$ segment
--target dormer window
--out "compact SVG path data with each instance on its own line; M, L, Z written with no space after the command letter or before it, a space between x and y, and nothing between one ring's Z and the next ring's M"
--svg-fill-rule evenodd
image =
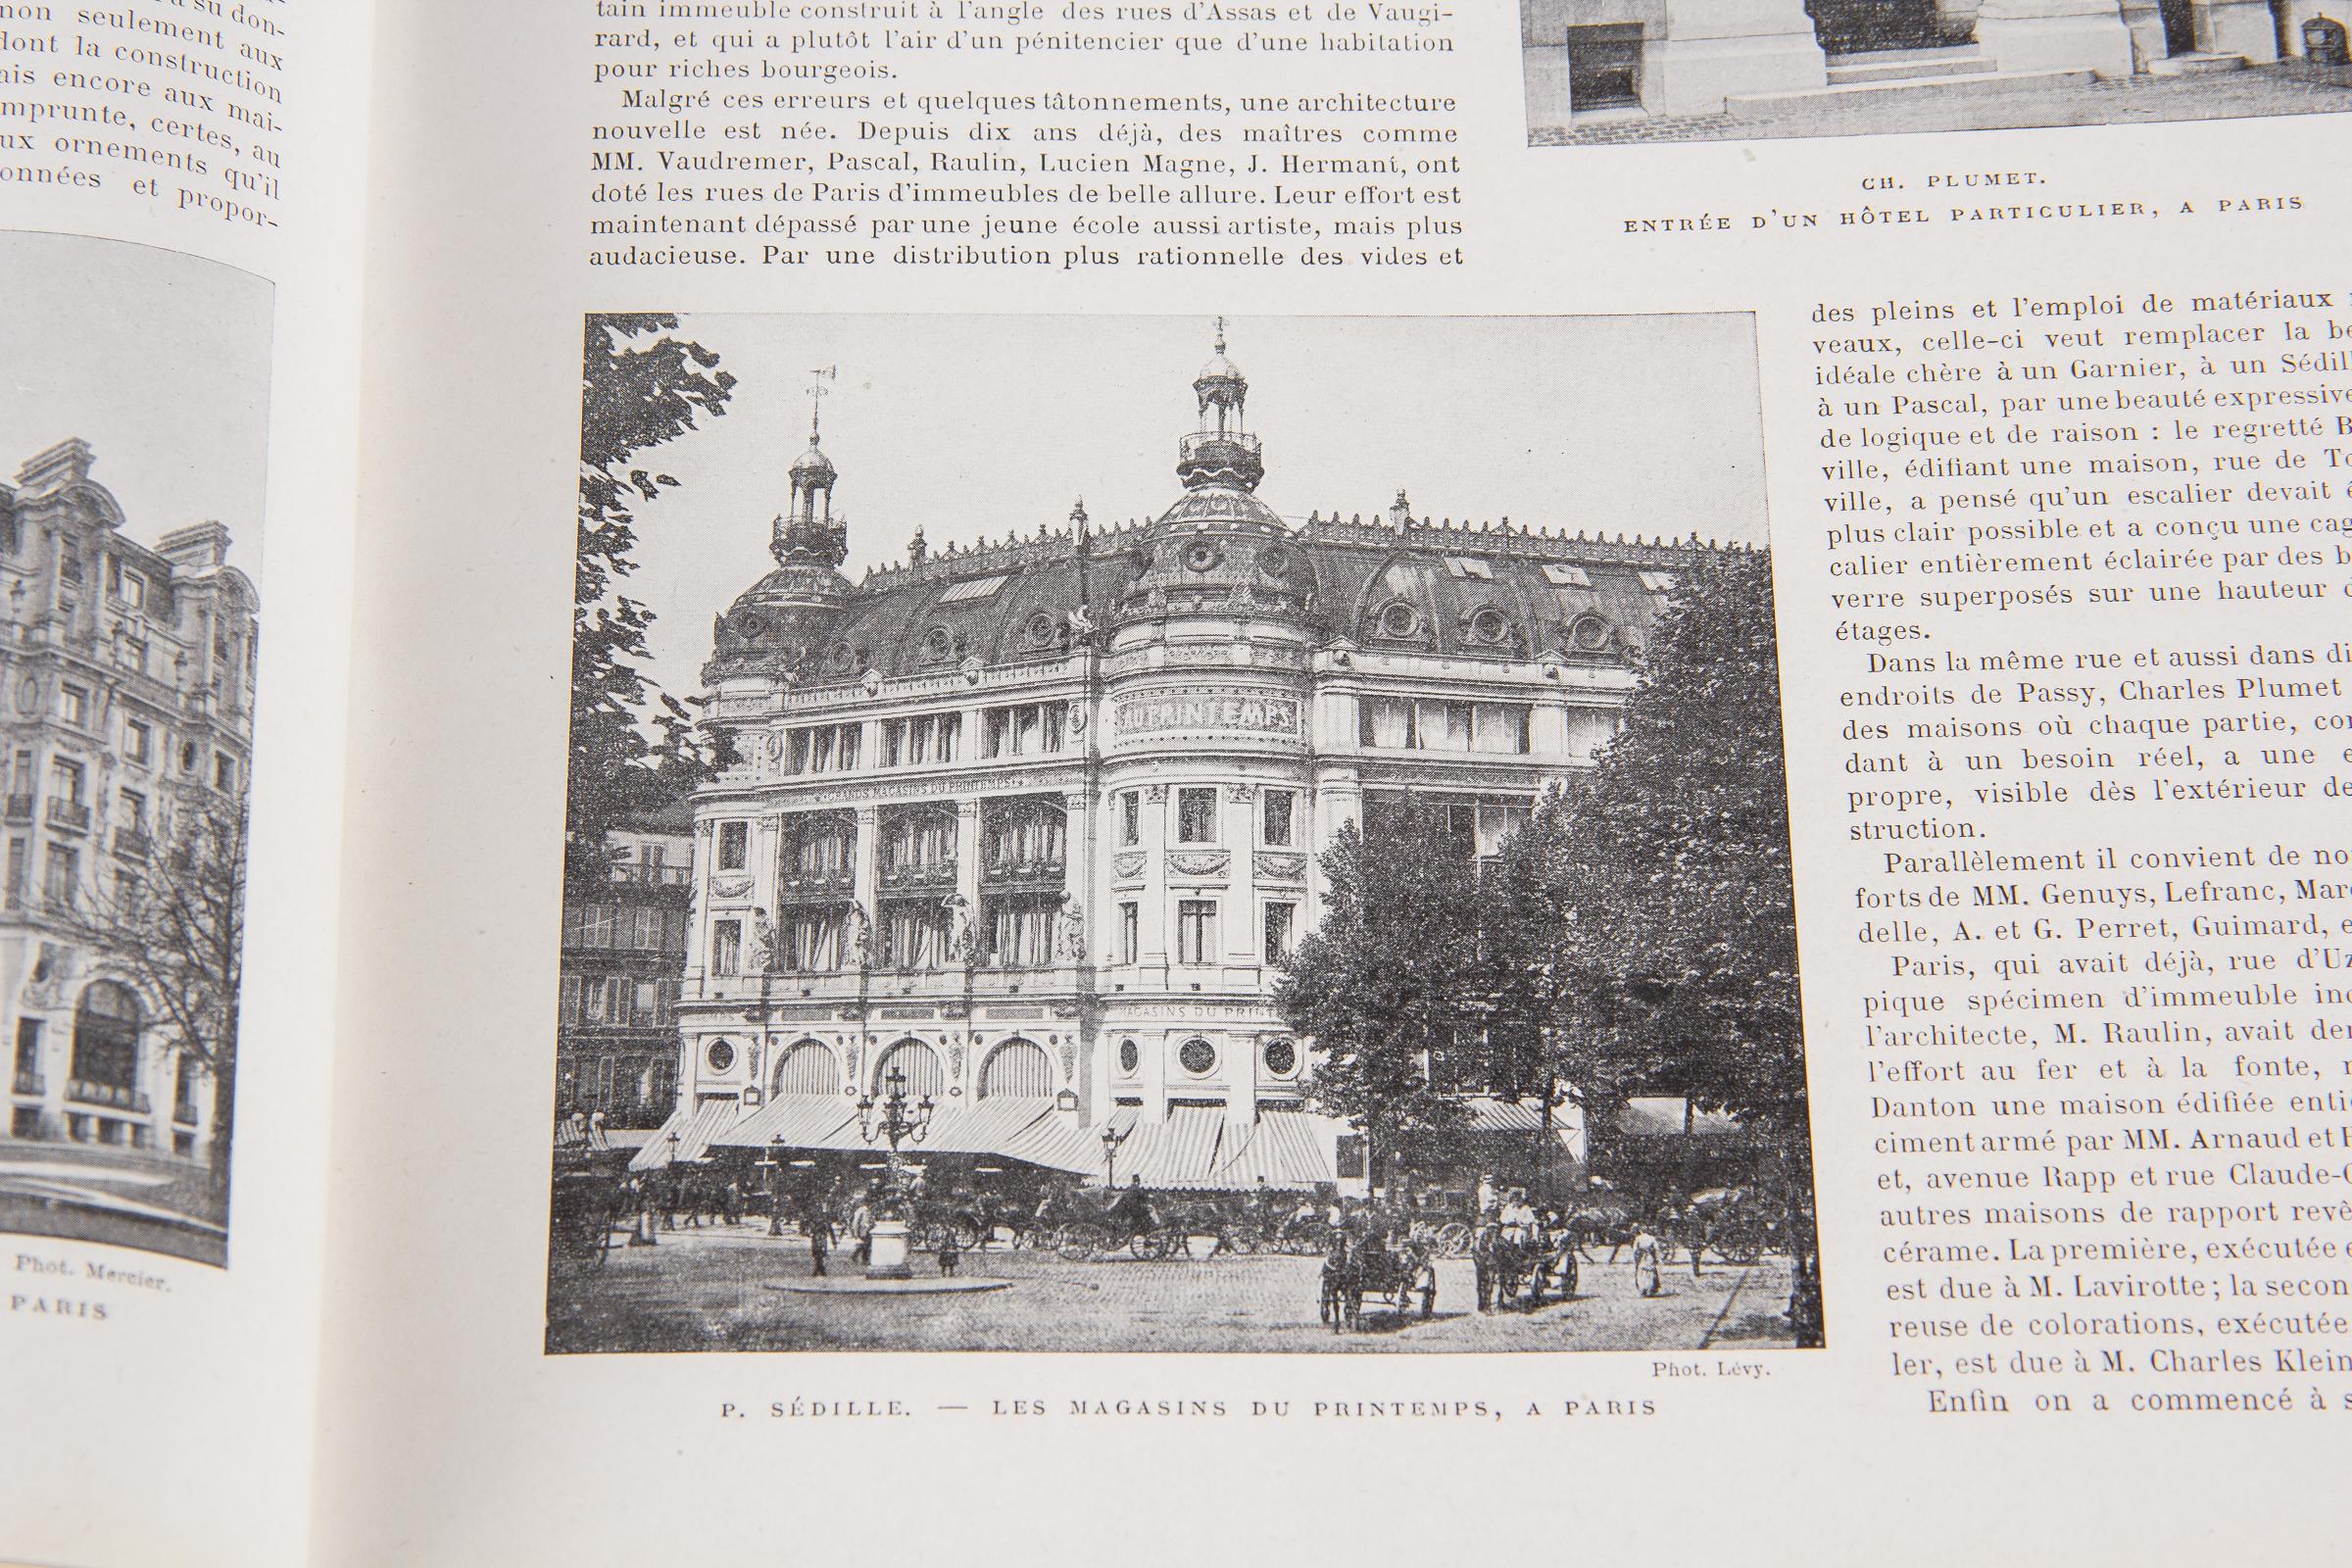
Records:
M147 600L147 582L143 575L132 569L118 567L117 597L130 607L143 609Z
M1416 636L1419 629L1419 617L1410 605L1400 600L1385 605L1379 612L1376 623L1379 634L1386 638L1402 640Z

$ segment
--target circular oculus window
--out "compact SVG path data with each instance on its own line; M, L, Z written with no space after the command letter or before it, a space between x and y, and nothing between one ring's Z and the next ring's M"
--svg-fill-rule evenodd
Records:
M706 1061L713 1073L724 1073L731 1069L736 1059L736 1048L724 1039L711 1042L706 1053Z
M1205 1075L1215 1067L1217 1058L1215 1048L1203 1038L1196 1037L1185 1041L1179 1050L1178 1058L1183 1068L1194 1075Z
M1286 1076L1294 1071L1298 1063L1296 1043L1287 1039L1278 1039L1267 1043L1263 1049L1262 1056L1267 1072L1277 1076Z
M1382 635L1392 638L1408 638L1415 635L1418 629L1418 617L1410 606L1399 601L1384 607L1379 615L1378 626Z
M1120 1071L1124 1074L1133 1075L1140 1067L1140 1051L1136 1041L1129 1039L1121 1042L1118 1051L1117 1058Z
M1470 622L1470 634L1475 641L1490 644L1500 644L1509 638L1509 621L1500 611L1490 608L1481 610L1474 613Z
M1205 572L1215 567L1221 561L1223 552L1219 544L1206 540L1200 540L1186 546L1181 559L1186 568L1197 573Z

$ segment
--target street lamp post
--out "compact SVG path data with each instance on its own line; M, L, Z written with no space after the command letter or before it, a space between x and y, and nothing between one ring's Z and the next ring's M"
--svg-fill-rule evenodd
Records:
M766 1172L765 1181L770 1207L770 1218L766 1235L772 1238L782 1236L781 1215L781 1180L783 1141L781 1133L773 1137L761 1160L755 1163Z
M865 1276L870 1279L907 1279L911 1277L906 1202L900 1158L902 1143L920 1143L926 1135L935 1107L927 1093L908 1104L905 1072L896 1066L882 1080L887 1092L878 1102L870 1093L858 1101L860 1139L870 1146L880 1140L887 1149L880 1211L870 1230Z
M1105 1159L1106 1189L1116 1192L1115 1163L1118 1151L1132 1129L1121 1131L1105 1126L1101 1136Z

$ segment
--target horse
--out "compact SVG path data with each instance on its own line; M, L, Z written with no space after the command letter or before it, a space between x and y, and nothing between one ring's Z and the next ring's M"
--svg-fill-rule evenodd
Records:
M1319 1280L1319 1317L1338 1334L1360 1322L1362 1293L1358 1269L1361 1243L1344 1228L1334 1228L1328 1239Z
M1409 1243L1397 1247L1358 1236L1343 1228L1334 1230L1327 1246L1320 1280L1319 1315L1336 1333L1362 1328L1363 1300L1368 1294L1385 1298L1392 1314L1400 1324L1409 1310L1411 1296L1420 1296L1420 1318L1425 1321L1433 1317L1437 1287L1435 1266L1425 1248Z
M1524 1231L1491 1220L1482 1226L1472 1244L1479 1311L1502 1310L1514 1305L1530 1308L1544 1304L1547 1289L1556 1284L1561 1300L1575 1294L1578 1275L1573 1229Z

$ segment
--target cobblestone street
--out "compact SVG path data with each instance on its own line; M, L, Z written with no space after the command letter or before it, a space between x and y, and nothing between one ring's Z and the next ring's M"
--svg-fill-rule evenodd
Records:
M1568 130L1539 129L1530 134L1533 146L1576 146L2092 125L2335 112L2352 109L2352 71L2316 68L2293 62L2222 74L2169 78L2138 76L2116 80L1982 94L1962 90L1889 100L1864 95L1811 97L1732 114L1673 117L1610 116Z
M1001 1349L1046 1351L1454 1351L1701 1348L1724 1346L1788 1346L1788 1264L1776 1256L1744 1269L1711 1262L1695 1281L1687 1263L1667 1271L1661 1297L1640 1298L1627 1263L1586 1265L1576 1298L1526 1313L1477 1315L1469 1261L1441 1261L1435 1316L1398 1325L1368 1304L1365 1332L1338 1336L1317 1320L1319 1258L1270 1255L1142 1261L1124 1257L1074 1263L1049 1252L990 1250L964 1256L963 1275L1009 1279L1009 1289L971 1296L825 1297L771 1290L773 1282L810 1277L807 1244L748 1226L665 1233L651 1250L615 1246L604 1265L564 1263L550 1279L549 1350ZM834 1275L858 1274L846 1249L834 1257ZM916 1275L933 1276L934 1259L917 1255Z

